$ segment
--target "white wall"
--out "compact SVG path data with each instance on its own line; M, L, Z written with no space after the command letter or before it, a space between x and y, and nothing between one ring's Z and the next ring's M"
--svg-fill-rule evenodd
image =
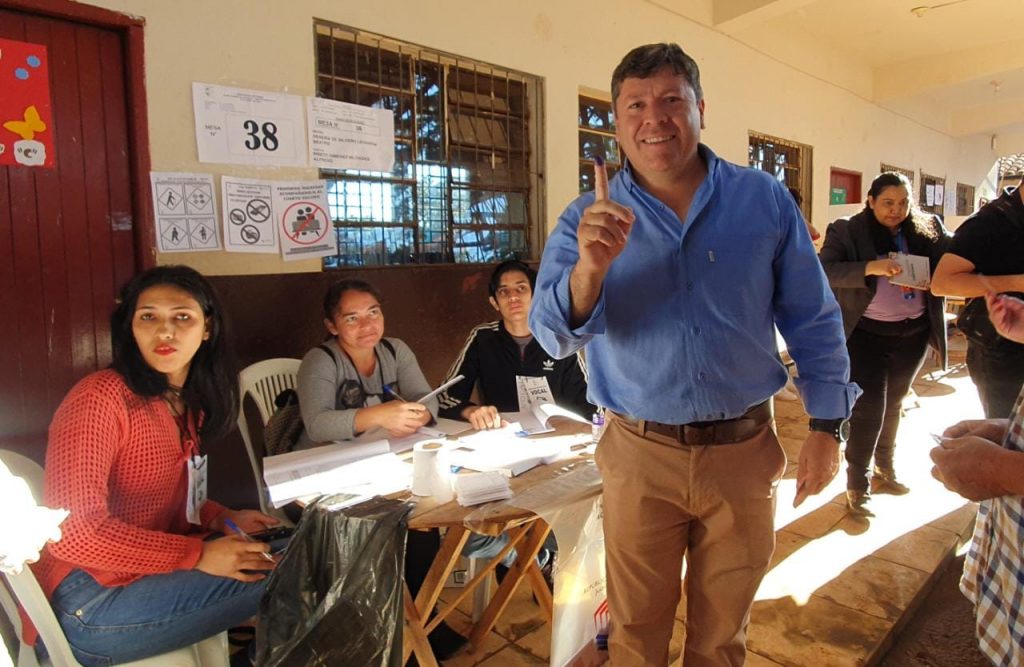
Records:
M700 64L707 105L705 141L725 159L745 163L750 128L814 146L813 223L822 230L838 210L828 207L828 177L830 165L863 172L865 188L883 161L947 178L948 187L960 182L981 185L996 155L985 140L957 140L881 108L838 85L792 69L690 19L651 2L596 0L522 0L512 3L484 0L376 0L372 2L343 2L336 0L95 0L90 3L145 18L146 69L153 170L162 171L200 171L272 179L316 178L316 169L255 168L197 163L190 86L193 81L314 95L313 17L321 18L541 76L545 86L546 179L549 226L577 192L577 93L581 87L607 91L611 72L623 54L635 45L656 41L677 41ZM285 263L276 256L218 253L159 256L160 261L182 261L212 275L320 270L318 260Z

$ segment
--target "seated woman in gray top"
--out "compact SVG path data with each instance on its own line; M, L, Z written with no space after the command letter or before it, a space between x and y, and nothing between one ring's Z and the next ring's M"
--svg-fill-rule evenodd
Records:
M383 338L384 318L379 291L367 282L356 280L342 280L329 289L324 300L324 323L330 335L325 343L309 351L302 360L297 379L299 402L305 429L296 448L306 448L318 443L351 439L374 428L382 429L390 437L403 437L411 434L434 418L438 410L437 399L430 399L423 404L413 402L431 391L411 349L399 339Z

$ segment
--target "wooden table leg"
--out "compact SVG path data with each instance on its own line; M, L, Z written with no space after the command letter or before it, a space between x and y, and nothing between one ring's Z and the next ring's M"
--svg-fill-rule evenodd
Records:
M474 626L470 636L471 650L476 651L495 624L498 618L507 606L516 589L528 572L535 570L536 578L540 580L540 586L547 594L547 607L541 601L542 607L550 614L551 598L535 560L551 528L539 518L531 523L528 533L517 548L517 559L511 567L479 621ZM535 591L539 590L537 584L533 582L534 577L531 573L531 583ZM542 594L538 596L538 601L545 600Z
M411 654L415 653L419 665L426 667L439 667L427 638L424 628L424 620L418 611L407 586L403 584L404 604L403 664L407 663Z

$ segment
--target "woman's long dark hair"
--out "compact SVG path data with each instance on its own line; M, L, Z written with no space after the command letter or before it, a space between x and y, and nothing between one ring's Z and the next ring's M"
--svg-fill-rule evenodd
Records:
M902 187L906 189L909 201L908 216L900 225L900 230L904 232L909 250L914 254L929 256L931 247L939 237L932 224L931 218L919 209L915 201L913 187L908 178L897 172L884 172L875 177L868 191L868 196L876 200L887 187ZM898 250L892 235L874 216L873 211L866 202L864 213L877 223L871 226L872 237L877 253L882 254Z
M135 276L123 286L110 322L111 328L113 359L111 367L121 375L130 389L140 396L154 397L163 395L169 388L167 377L150 366L140 352L133 331L133 321L139 297L146 289L157 286L172 286L189 293L199 305L203 313L209 336L200 346L191 362L188 375L182 391L182 397L191 410L202 410L203 420L201 432L204 437L218 438L230 431L236 421L239 407L239 394L237 373L222 307L211 285L201 274L187 266L170 265L155 267Z

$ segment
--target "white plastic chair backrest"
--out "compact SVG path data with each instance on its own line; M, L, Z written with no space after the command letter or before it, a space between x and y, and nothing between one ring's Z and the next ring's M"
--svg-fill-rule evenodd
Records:
M52 609L31 569L26 566L17 574L3 574L6 584L35 626L49 655L49 664L55 667L82 667L74 656ZM227 667L229 663L226 633L221 633L196 644L154 657L128 663L122 663L122 667ZM37 502L41 501L44 475L42 467L27 457L7 450L0 450L0 459L9 470L26 481ZM17 667L36 667L38 663L33 648L21 642L21 623L16 609L3 588L0 592L0 598L7 598L2 606L18 635L20 646Z
M265 426L276 408L274 401L283 390L295 388L297 375L301 360L290 358L274 358L255 363L242 370L239 375L240 399L239 415L237 424L247 451L259 494L261 510L265 513L274 514L268 503L260 469L261 454L257 456L244 414L245 397L251 396L259 411L261 422Z

